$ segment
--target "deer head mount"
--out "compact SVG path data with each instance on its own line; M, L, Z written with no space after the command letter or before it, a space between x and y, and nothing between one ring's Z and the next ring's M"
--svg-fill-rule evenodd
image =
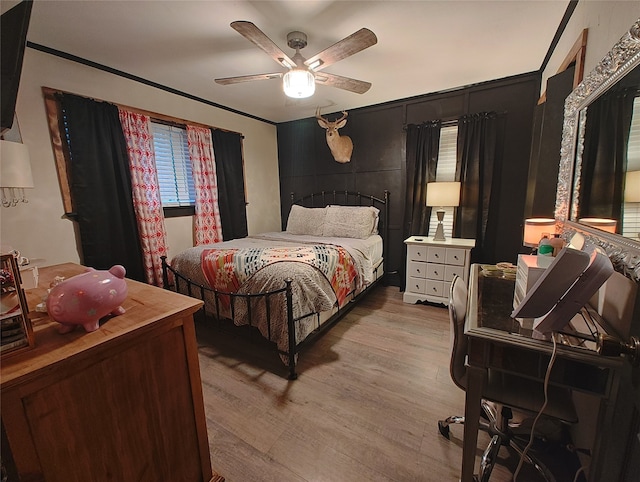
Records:
M353 150L353 144L351 138L347 136L340 136L338 130L346 124L348 113L344 111L342 111L343 116L340 118L332 122L321 116L319 107L316 112L316 117L320 126L326 130L326 141L336 162L343 163L350 162L350 158Z

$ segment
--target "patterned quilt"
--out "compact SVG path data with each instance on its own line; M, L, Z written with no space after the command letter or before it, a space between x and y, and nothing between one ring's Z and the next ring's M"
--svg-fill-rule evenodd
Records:
M242 285L256 273L266 266L280 262L297 262L304 263L317 269L325 276L330 283L340 306L353 288L353 282L358 273L351 256L346 249L333 245L308 245L292 247L265 247L220 249L212 248L203 250L201 255L202 269L210 287L222 292L236 293ZM221 299L223 303L227 304L229 300Z

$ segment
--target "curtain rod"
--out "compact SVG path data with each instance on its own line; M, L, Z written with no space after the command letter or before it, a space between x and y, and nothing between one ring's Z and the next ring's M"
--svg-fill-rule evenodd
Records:
M507 111L495 112L492 111L488 112L483 112L471 114L465 114L461 116L455 118L451 118L444 120L440 120L441 127L449 127L458 124L461 117L463 117L477 114L488 113L486 114L494 113L497 117L501 117L509 113ZM437 122L438 120L437 118L432 120L425 120L420 123ZM404 123L402 130L406 131L409 124ZM415 123L411 123L415 125Z
M104 102L112 104L120 108L148 116L154 120L180 126L190 125L205 128L218 130L231 133L237 134L244 140L244 136L242 133L205 124L199 122L189 121L176 117L149 111L142 109L121 104L116 102L108 101L89 96L83 95L43 86L42 90L45 95L66 94L87 98L99 102Z

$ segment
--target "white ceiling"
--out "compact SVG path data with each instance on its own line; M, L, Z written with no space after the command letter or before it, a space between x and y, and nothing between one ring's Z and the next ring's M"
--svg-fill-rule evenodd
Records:
M161 1L77 1L35 0L27 38L31 42L64 52L269 121L280 122L313 116L316 107L320 106L323 112L346 110L534 71L540 68L568 4L568 0L532 1L341 1L317 0L295 1L195 1L183 0ZM363 27L371 29L379 39L376 45L328 67L327 72L371 82L373 86L366 94L358 94L320 85L311 99L291 100L283 94L279 79L223 86L213 82L213 78L284 71L276 62L229 26L235 19L252 21L286 53L292 56L294 52L286 44L286 33L298 29L308 34L308 46L300 52L308 58Z

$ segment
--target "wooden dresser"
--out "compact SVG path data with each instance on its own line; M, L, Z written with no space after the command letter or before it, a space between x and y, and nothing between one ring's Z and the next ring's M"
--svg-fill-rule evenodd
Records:
M46 314L33 311L55 275L69 277L84 272L84 268L74 263L40 269L40 287L26 291L35 335L35 348L2 360L1 375L2 460L11 480L17 476L21 482L40 480L65 482L108 481L220 481L224 479L212 472L193 319L193 313L202 305L200 301L128 279L128 295L123 305L127 313L104 321L96 332L86 333L82 327L62 336Z

